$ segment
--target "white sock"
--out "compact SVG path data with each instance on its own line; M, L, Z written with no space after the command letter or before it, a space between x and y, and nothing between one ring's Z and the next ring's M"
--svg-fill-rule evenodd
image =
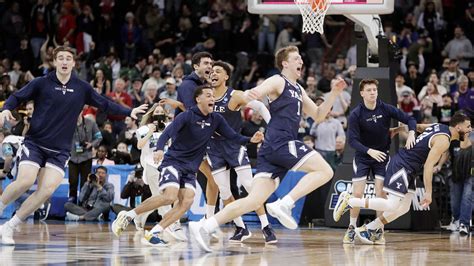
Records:
M241 217L238 217L233 220L236 225L237 226L243 228L245 228L245 223L244 225L243 221Z
M295 201L290 197L292 196L287 195L281 200L281 204L285 206L286 206L291 209L292 208L293 208Z
M218 222L217 221L214 217L210 217L204 221L203 228L209 233L211 233L215 231L219 226Z
M24 222L16 215L14 216L6 223L9 227L14 228L15 228Z
M269 225L268 219L266 214L262 214L264 215L260 215L259 218L259 219L261 223L261 227L262 229Z
M379 218L376 219L370 223L366 225L366 228L371 230L375 230L381 228L383 228L383 224Z
M154 226L150 231L152 234L157 233L159 233L163 231L163 229L161 225L158 224Z
M355 217L357 218L350 217L350 225L352 225L355 229L357 226L357 219L359 218Z
M214 216L215 212L215 206L211 205L207 205L206 203L206 217L209 218L213 216Z
M135 210L130 210L132 211L128 211L126 214L126 216L131 218L132 220L135 219L136 215L137 217L137 212L136 214Z

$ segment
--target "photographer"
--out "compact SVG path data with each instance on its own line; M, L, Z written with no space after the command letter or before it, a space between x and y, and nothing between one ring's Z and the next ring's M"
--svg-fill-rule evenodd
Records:
M112 152L112 158L110 158L114 161L116 165L131 164L132 164L131 160L131 156L128 150L128 148L127 144L123 142L119 142L116 147L116 149L113 149Z
M81 190L79 198L79 205L69 202L64 205L66 212L66 220L78 221L79 220L85 220L89 221L96 220L100 214L108 212L114 197L114 188L113 184L107 182L107 168L100 166L96 169L95 174L89 174L85 183Z
M136 122L136 120L130 117L126 117L125 120L126 128L119 134L118 139L118 143L122 142L126 144L130 148L131 162L133 164L135 164L139 162L140 155L140 151L137 147L137 141L136 132L138 128Z
M74 132L72 144L71 155L68 165L69 167L69 202L76 203L77 199L78 181L79 175L81 176L80 181L80 188L84 185L87 175L91 173L92 165L92 148L97 147L102 140L102 136L95 121L85 117L81 114L78 118L76 128Z
M23 122L24 126L22 132L22 136L25 136L28 131L30 127L30 123L34 110L34 103L33 101L29 101L26 105L26 114L23 118Z

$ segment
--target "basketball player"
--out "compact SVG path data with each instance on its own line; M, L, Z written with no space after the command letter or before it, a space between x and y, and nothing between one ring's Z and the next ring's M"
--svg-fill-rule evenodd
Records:
M391 120L394 119L408 125L409 133L405 146L408 150L414 145L416 125L416 120L395 107L384 102L378 99L378 81L374 79L363 79L359 85L362 102L352 110L349 117L348 130L348 142L351 147L355 149L355 155L353 163L354 174L352 180L352 195L357 198L362 198L365 189L366 181L372 173L375 179L375 188L376 196L382 198L386 196L383 190L383 184L389 152L391 140L390 135L390 130ZM343 243L354 243L354 238L355 234L354 230L357 226L357 220L360 211L359 207L350 209L350 221L349 226L343 238ZM383 237L377 244L383 244Z
M114 103L109 99L100 95L86 82L79 79L72 71L75 64L75 53L70 47L59 46L54 50L53 57L56 70L45 76L34 79L24 87L13 94L6 101L0 116L0 128L9 120L14 120L11 112L23 102L34 100L35 110L31 119L30 126L24 140L20 159L18 176L14 182L9 185L1 196L0 205L0 214L4 208L30 188L38 176L38 189L24 202L16 213L8 222L1 226L0 232L2 236L2 243L9 245L14 245L13 232L23 221L49 198L63 180L65 167L69 158L73 134L76 127L77 119L85 104L94 106L109 113L131 116L136 119L136 114L145 112L146 104L131 110Z
M174 108L175 108L175 117L180 113L188 109L196 104L194 97L194 91L198 86L209 83L209 77L212 71L212 64L213 62L211 53L206 52L198 52L192 56L192 63L194 70L192 73L184 78L182 84L177 88L178 94L177 101L170 99L162 99L159 104L167 104ZM200 166L199 171L205 175L207 179L206 192L206 215L213 215L215 211L215 207L217 200L218 192L218 188L213 178L210 167L205 159Z
M230 168L234 168L238 178L247 191L250 191L253 178L252 171L245 147L238 144L230 142L218 135L214 135L211 139L207 152L209 164L211 167L213 177L219 188L221 198L226 206L235 200L232 195L230 181ZM247 103L243 95L244 93L226 86L226 82L230 78L231 72L231 66L224 62L218 61L213 63L213 71L211 75L211 84L214 89L215 101L214 112L219 113L223 116L232 128L237 132L241 132L242 120L240 109L243 106L249 106L261 114L268 124L270 115L268 110L262 102L255 100ZM276 243L277 241L275 234L268 221L263 205L261 208L256 211L259 217L264 238L267 243ZM236 226L236 231L229 241L232 242L242 242L246 239L250 238L251 234L244 224L240 216L234 219Z
M297 83L297 79L301 77L303 62L297 47L289 46L276 51L276 65L281 70L281 74L273 76L267 79L260 85L251 90L244 93L245 97L253 99L267 95L270 101L270 112L272 117L266 131L265 140L258 153L257 168L257 173L254 178L251 190L246 198L240 199L228 205L213 217L197 222L190 222L189 227L192 237L197 240L200 247L208 252L212 251L208 245L208 236L221 225L243 214L260 208L277 187L279 178L283 178L288 170L302 171L307 173L292 190L289 194L273 203L266 205L269 213L279 219L282 224L288 228L293 229L297 228L297 224L291 215L291 210L297 200L323 185L332 178L333 172L329 164L316 152L297 139L299 125L303 111L319 122L325 118L336 98L347 85L342 78L331 82L332 90L325 102L318 107L308 96L303 88Z
M231 128L220 114L214 112L214 100L213 89L208 85L201 85L195 91L196 106L189 109L176 117L174 121L168 126L158 140L155 156L155 163L163 159L159 168L160 174L160 188L164 192L160 195L151 197L134 209L128 212L124 211L120 212L112 225L112 230L118 237L136 216L164 205L169 205L178 200L178 204L164 216L158 225L154 227L154 231L145 233L146 243L155 246L166 246L167 242L160 238L160 233L168 226L177 220L190 208L194 198L196 182L196 174L206 151L208 143L215 131L230 141L242 144L250 142L259 143L263 138L263 133L257 131L251 139L240 135ZM174 140L163 158L163 150L171 135Z
M155 146L158 140L168 123L167 118L166 111L163 106L156 103L143 115L140 127L137 131L137 148L141 150L140 163L143 168L143 173L142 178L145 184L148 184L153 196L157 196L160 192L159 187L159 176L160 174L158 170L159 164L155 164L153 152ZM165 231L175 239L179 241L187 241L187 237L181 227L179 220L167 227ZM148 217L152 211L149 211L138 216L133 220L138 231L143 231ZM170 204L159 208L158 207L158 212L162 218L171 208Z
M409 211L415 188L414 183L416 175L423 170L423 180L425 191L421 204L423 208L428 207L432 200L432 185L433 169L439 160L442 154L449 150L450 141L457 140L463 140L471 131L471 123L469 117L461 113L456 113L451 120L449 126L441 124L434 124L427 126L423 133L419 135L416 139L414 147L410 149L400 149L398 153L391 159L387 167L383 190L388 193L387 199L379 198L357 198L352 196L346 191L340 195L333 213L335 221L338 221L342 215L350 207L366 208L385 212L372 222L361 227L355 229L355 232L362 242L368 244L374 244L381 236L383 225L393 221L402 215Z

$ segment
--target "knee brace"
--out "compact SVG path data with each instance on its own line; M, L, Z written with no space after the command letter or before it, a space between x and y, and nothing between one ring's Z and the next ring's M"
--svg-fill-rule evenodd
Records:
M394 208L391 208L391 211L387 211L383 213L383 215L387 222L391 222L404 214L409 211L411 203L412 195L413 194L409 193L403 198L399 198L397 197L389 194L388 199L394 198L398 198L397 200L398 200L396 205L393 205ZM395 202L395 199L392 201Z
M235 168L235 169L237 176L239 182L244 186L245 190L249 193L251 189L252 185L253 177L252 171L250 165L247 165L243 166Z
M220 194L221 199L224 200L228 200L232 195L230 184L230 171L225 169L226 168L221 168L217 170L212 172L212 174L214 178L214 180L218 186Z

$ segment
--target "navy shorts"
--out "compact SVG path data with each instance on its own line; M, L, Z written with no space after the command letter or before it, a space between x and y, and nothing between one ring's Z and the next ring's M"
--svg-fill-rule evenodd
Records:
M232 168L236 168L240 166L245 166L250 164L248 156L246 150L246 146L234 145L230 145L227 143L223 143L224 141L215 142L211 142L207 151L207 156L208 162L213 172L214 171L228 167Z
M365 157L355 156L353 162L353 168L354 174L352 180L353 182L357 181L361 181L370 179L371 173L375 179L383 180L386 174L386 170L389 160L390 162L390 156L385 162L379 162L369 156Z
M70 152L52 150L42 146L36 144L30 141L25 140L21 147L20 158L19 166L24 165L30 165L39 168L43 168L43 167L55 169L64 175L64 170L68 163L70 156Z
M317 152L306 146L303 142L295 140L296 141L290 141L282 145L273 145L269 143L264 143L258 153L256 173L254 177L270 177L274 179L279 178L283 178L288 170L295 170L301 166L305 161Z
M404 197L407 193L415 191L415 173L414 173L406 167L404 162L398 156L394 156L387 166L386 177L384 180L384 191L399 197Z
M196 188L196 172L186 169L175 164L173 165L168 164L168 165L162 163L159 168L160 173L159 184L159 190L163 190L168 187L175 187L179 189L183 188L187 188L192 189L194 192Z

